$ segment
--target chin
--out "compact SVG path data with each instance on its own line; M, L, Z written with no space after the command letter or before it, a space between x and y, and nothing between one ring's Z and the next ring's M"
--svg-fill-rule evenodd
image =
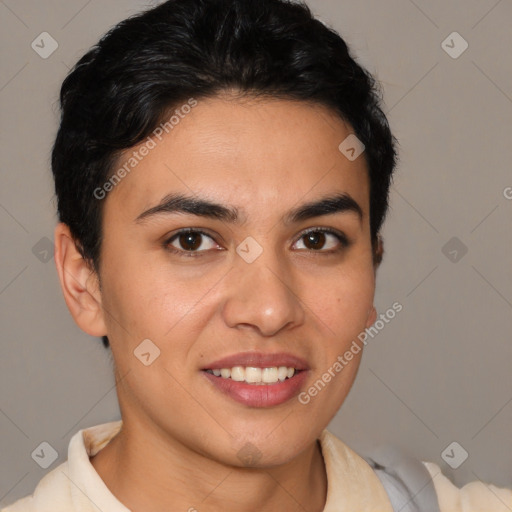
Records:
M258 433L254 432L246 432L233 437L228 450L223 452L225 456L226 452L233 453L235 457L230 457L230 464L240 467L267 468L273 467L288 463L296 457L316 440L316 436L313 435L309 436L307 432L295 432L288 429L277 432L271 430L276 428L276 423L270 428ZM289 417L284 423L289 422Z

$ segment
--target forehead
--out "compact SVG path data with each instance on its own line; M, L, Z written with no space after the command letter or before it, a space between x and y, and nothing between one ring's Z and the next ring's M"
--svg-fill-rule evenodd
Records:
M368 179L366 163L363 155L352 162L339 150L339 146L353 130L335 113L323 106L297 101L270 99L241 99L217 97L197 101L197 106L181 111L165 128L153 133L139 145L123 153L114 167L129 170L109 194L104 213L121 212L133 219L142 211L156 204L170 192L179 191L191 195L196 194L238 207L242 214L280 211L300 201L339 191L348 192L360 205L364 212L368 209Z

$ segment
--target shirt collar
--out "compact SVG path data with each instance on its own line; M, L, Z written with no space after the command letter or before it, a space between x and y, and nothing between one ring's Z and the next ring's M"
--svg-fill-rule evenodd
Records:
M323 512L351 512L355 510L362 512L393 512L388 496L379 479L369 464L334 435L327 430L323 430L319 439L326 470L328 485L326 503ZM68 450L68 458L69 478L72 482L71 491L73 502L79 512L87 512L98 509L113 512L131 512L111 492L95 470L89 459L100 451L121 430L122 420L97 425L78 431L71 439Z

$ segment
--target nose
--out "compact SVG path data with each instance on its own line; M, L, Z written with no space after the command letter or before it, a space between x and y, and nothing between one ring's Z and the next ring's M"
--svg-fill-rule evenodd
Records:
M257 331L262 336L273 336L283 329L295 327L304 323L305 312L299 296L299 290L295 289L289 271L285 267L285 263L277 258L269 255L270 251L264 251L262 255L255 261L249 264L238 257L235 263L237 268L229 274L228 296L225 301L222 313L226 325L233 328L249 328Z

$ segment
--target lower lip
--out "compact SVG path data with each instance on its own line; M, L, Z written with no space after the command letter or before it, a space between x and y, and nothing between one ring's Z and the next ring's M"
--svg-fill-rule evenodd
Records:
M216 376L205 371L202 372L216 388L236 401L250 407L262 408L276 406L286 402L298 395L307 377L307 371L300 371L291 378L285 380L274 384L256 385L249 384L244 381L240 382Z

